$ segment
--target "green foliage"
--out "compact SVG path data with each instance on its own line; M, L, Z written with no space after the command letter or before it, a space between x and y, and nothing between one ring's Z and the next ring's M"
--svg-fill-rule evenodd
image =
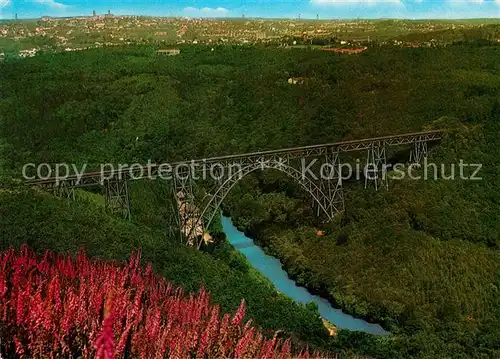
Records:
M32 248L74 252L82 245L94 257L125 259L133 248L143 248L144 259L153 263L156 271L194 291L202 281L228 312L235 309L241 297L247 298L249 312L263 328L288 330L315 343L382 358L492 358L500 356L499 262L500 204L499 154L500 112L500 47L466 43L445 48L409 49L378 47L352 57L318 51L242 46L182 47L179 57L157 57L150 46L90 50L82 53L45 54L30 59L0 63L0 144L4 181L18 176L24 162L49 162L88 163L88 170L102 163L162 162L292 146L440 128L450 129L450 135L432 150L431 158L438 163L483 163L482 181L393 181L389 193L366 190L356 183L346 183L347 211L337 224L323 225L315 218L301 189L279 173L269 172L250 174L233 189L224 206L238 225L283 262L292 277L347 311L381 323L395 334L388 339L340 331L339 337L327 341L316 315L280 296L227 243L214 248L211 254L196 253L172 242L166 235L166 185L144 182L132 184L133 224L103 215L98 193L69 205L38 193L7 186L0 194L1 247L27 242ZM287 84L288 77L308 77L307 83L296 86ZM392 29L393 21L377 23L378 28ZM395 159L408 157L406 152L390 154ZM316 235L317 229L327 230L324 238Z

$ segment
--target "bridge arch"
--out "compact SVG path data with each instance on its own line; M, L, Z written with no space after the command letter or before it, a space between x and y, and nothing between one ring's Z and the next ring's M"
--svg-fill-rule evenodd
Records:
M257 162L248 165L223 180L215 193L211 195L209 200L202 210L199 216L191 229L190 235L194 231L197 226L201 225L206 229L209 227L219 210L222 203L234 186L247 175L257 170L274 169L278 170L286 174L297 182L312 198L317 205L320 212L324 213L328 221L333 219L334 213L328 210L331 206L331 200L313 180L305 176L302 172L286 163L275 160L267 160L269 161ZM201 245L201 240L198 244L198 249Z

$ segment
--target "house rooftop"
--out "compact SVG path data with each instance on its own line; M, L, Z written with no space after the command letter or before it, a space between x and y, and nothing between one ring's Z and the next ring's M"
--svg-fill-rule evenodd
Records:
M159 49L161 50L157 50L158 55L159 54L176 55L180 54L180 50L178 49Z

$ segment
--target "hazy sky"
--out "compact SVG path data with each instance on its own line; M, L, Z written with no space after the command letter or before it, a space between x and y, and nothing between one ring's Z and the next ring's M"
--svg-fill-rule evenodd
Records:
M90 15L94 9L98 13L105 13L110 9L113 14L132 14L166 16L206 17L240 17L244 14L248 17L269 17L292 18L317 18L323 19L348 18L450 18L500 17L500 0L285 0L281 1L259 0L152 0L148 1L140 0L0 0L0 18L13 18L16 12L19 18L39 17L44 15L59 16Z

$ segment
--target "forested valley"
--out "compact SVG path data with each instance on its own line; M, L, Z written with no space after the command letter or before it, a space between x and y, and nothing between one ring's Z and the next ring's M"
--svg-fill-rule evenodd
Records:
M160 57L152 46L113 47L78 52L41 54L29 59L0 62L0 246L2 250L25 243L42 254L46 249L75 255L82 246L91 258L125 260L133 250L141 247L144 261L152 263L155 272L193 292L203 284L225 311L234 311L245 297L248 314L265 333L280 330L292 334L294 343L328 351L382 358L500 358L500 51L498 44L464 43L438 48L374 47L354 56L306 49L288 49L260 46L183 46L178 57ZM217 247L206 253L183 247L168 237L166 183L139 181L131 184L131 201L134 214L130 223L105 213L100 193L80 190L77 201L68 203L22 183L21 170L25 163L71 163L96 168L101 163L163 162L364 138L442 128L447 133L440 143L429 148L433 163L456 164L463 162L482 164L481 181L452 180L390 181L388 191L376 191L355 180L345 183L346 212L334 222L325 224L313 214L308 196L293 182L275 171L255 172L238 183L222 206L238 227L283 263L290 277L345 311L382 325L393 334L381 337L341 330L336 337L329 337L314 307L299 305L274 290L217 232ZM407 150L388 153L392 160L408 157ZM288 84L290 77L307 78L302 85ZM316 236L320 229L327 235Z

